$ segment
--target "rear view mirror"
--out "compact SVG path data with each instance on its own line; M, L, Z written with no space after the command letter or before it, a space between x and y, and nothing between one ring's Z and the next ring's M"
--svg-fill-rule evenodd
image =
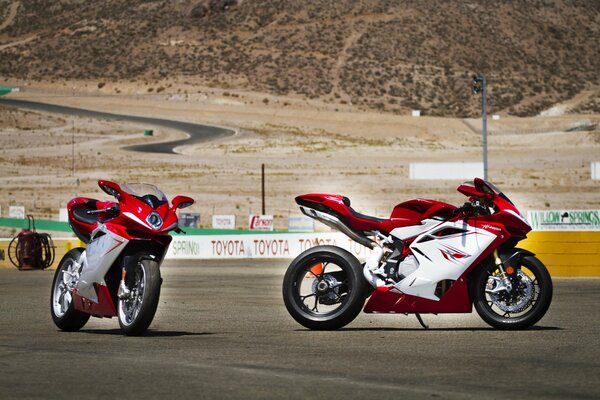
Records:
M494 191L488 186L487 182L480 178L475 178L474 181L474 185L476 190L481 193L484 194L484 197L491 198L494 196Z
M175 196L172 201L172 205L174 209L180 209L188 207L194 204L194 200L192 198L185 196Z
M121 189L119 185L111 181L99 180L98 183L99 187L106 193L118 199L121 195Z

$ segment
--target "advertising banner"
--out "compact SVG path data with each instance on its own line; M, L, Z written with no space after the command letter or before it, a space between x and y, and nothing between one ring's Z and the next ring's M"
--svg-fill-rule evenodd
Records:
M302 252L317 245L333 245L341 247L349 251L357 257L362 258L366 257L370 250L350 239L342 233L336 232L329 233L301 233L261 234L209 235L182 235L174 237L166 256L167 259L252 258L294 258Z
M198 213L181 213L178 219L178 223L180 227L187 227L196 228L199 226L200 222L200 214Z
M67 208L60 208L59 211L59 221L64 222L68 222L68 212Z
M288 217L288 231L293 232L314 232L315 228L315 221L314 219L304 215L297 215Z
M213 215L212 218L212 227L215 229L235 229L235 215Z
M25 207L23 206L9 206L9 217L11 218L24 219L25 217Z
M535 210L527 212L527 219L534 230L600 230L600 210L557 210L539 211Z
M259 231L273 231L273 215L263 215L249 214L249 229Z
M592 162L591 165L591 179L594 180L600 180L600 162Z

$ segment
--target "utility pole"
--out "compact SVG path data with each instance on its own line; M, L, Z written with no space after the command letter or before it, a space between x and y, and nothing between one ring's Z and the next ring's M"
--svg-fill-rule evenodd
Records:
M482 120L483 152L484 180L488 180L488 165L487 142L487 84L485 75L481 73L473 76L473 85L472 90L474 94L482 93Z
M75 131L74 124L74 120L72 120L72 174L74 177L74 168L75 164L74 157L74 135Z
M261 164L261 185L262 191L261 189L262 195L262 215L266 215L265 204L265 163Z

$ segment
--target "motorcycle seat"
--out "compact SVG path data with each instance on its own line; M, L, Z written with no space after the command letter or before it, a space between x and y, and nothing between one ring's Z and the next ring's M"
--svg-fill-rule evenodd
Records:
M393 216L387 219L384 219L359 213L350 206L350 200L346 197L342 197L343 203L345 205L351 216L346 217L346 220L353 229L365 231L378 231L390 232L395 228L417 225L421 224L422 216L417 214L409 216Z
M89 200L84 203L82 207L74 208L72 212L74 218L78 221L90 225L95 225L98 221L98 215L92 215L88 214L88 211L97 210L97 200Z
M388 232L393 228L389 219L383 219L376 217L363 214L358 212L351 207L350 201L347 197L339 195L321 194L309 194L296 197L297 204L312 208L334 215L345 224L354 230L359 231L371 231L380 230Z
M354 229L366 231L377 230L381 229L381 224L387 220L371 216L366 215L358 212L349 206L346 207L351 215L346 216L346 220Z

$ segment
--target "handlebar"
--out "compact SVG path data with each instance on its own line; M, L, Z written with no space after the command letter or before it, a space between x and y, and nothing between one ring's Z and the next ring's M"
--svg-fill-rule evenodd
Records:
M114 206L104 209L93 210L89 210L88 209L87 214L91 215L106 214L112 214L119 213L119 208L118 206Z
M472 200L467 202L462 206L455 209L452 214L454 216L461 214L470 215L489 215L490 211L486 205L481 203L479 200Z

